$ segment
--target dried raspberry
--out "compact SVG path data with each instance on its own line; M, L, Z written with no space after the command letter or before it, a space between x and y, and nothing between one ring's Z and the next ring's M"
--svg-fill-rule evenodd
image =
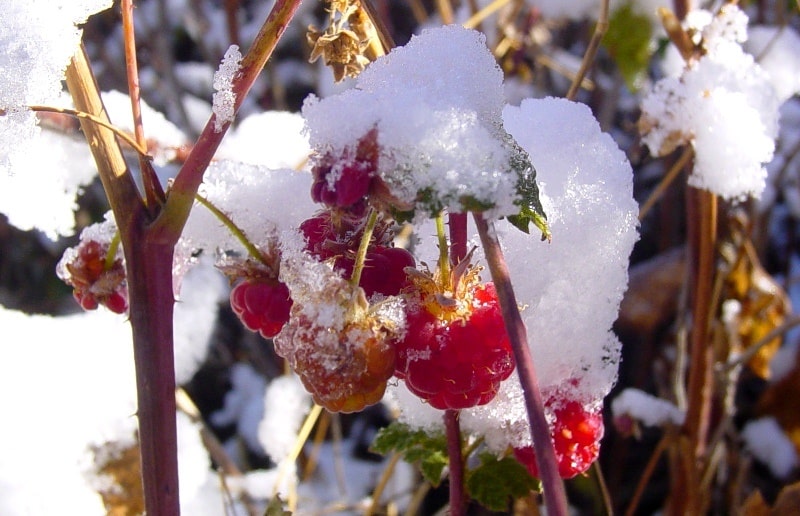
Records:
M107 265L107 256L110 245L91 239L81 240L76 248L68 249L57 266L57 274L64 282L73 287L73 296L84 310L93 310L102 304L112 311L121 314L126 313L128 309L127 291L125 267L122 258L118 258Z
M445 302L441 293L422 293L418 299L409 301L406 337L398 343L395 375L405 381L409 390L438 409L460 409L486 404L494 398L501 382L511 374L516 367L493 283L478 285L475 278L466 278L464 288L456 290L455 298L450 298Z
M318 404L334 412L354 412L376 403L382 399L388 381L394 370L394 332L398 329L394 322L383 318L379 312L368 308L363 290L359 289L355 306L351 307L336 305L325 306L324 312L340 312L332 326L322 324L303 313L303 307L295 305L289 322L275 340L275 351L287 360Z
M565 478L571 478L586 471L598 457L600 448L600 441L604 433L602 416L598 411L594 412L586 410L583 405L575 401L568 401L554 410L555 422L551 428L551 437L553 441L560 477ZM518 461L527 467L532 476L539 477L535 453L532 447L514 448L514 454ZM549 406L556 402L550 400L545 404Z
M231 290L230 297L231 307L243 323L249 330L259 332L264 338L272 338L279 333L289 318L292 301L288 287L284 283L277 281L246 280L239 283Z

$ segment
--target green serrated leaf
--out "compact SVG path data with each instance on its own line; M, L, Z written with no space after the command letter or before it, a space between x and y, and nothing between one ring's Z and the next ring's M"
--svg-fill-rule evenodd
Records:
M548 225L546 216L539 197L539 190L536 181L536 171L527 152L512 140L511 142L515 151L511 160L511 167L517 174L516 191L519 197L515 203L520 209L519 213L508 217L510 223L525 233L529 233L529 226L532 222L542 233L542 240L550 240L552 236Z
M651 58L656 49L652 39L653 31L651 22L645 15L637 13L633 8L632 2L626 2L611 13L608 29L602 42L615 62L629 89L635 92L643 84Z
M473 499L492 511L506 511L513 499L527 496L531 490L539 489L539 482L530 475L526 468L513 458L509 457L498 460L493 455L482 455L480 465L468 472L465 485L467 492Z
M422 430L414 429L407 425L398 422L394 422L379 431L371 447L372 452L383 454L394 452L400 453L406 462L419 464L421 472L426 479L434 486L438 486L441 480L441 474L448 461L445 436L441 433L429 434Z

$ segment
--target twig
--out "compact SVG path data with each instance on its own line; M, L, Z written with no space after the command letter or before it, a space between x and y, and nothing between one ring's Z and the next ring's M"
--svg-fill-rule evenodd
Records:
M82 119L90 121L113 132L138 153L143 156L148 156L148 149L144 146L140 146L138 142L129 134L123 130L115 126L106 118L102 118L86 112L73 109L41 105L32 105L27 107L32 111L41 112L52 112L72 116L78 119Z
M512 0L494 0L474 14L466 21L462 24L466 28L475 28L484 20L489 16L503 7Z
M624 516L632 516L635 514L645 489L649 482L654 472L660 458L666 449L671 440L670 434L665 434L659 442L649 459L642 474Z
M373 491L370 504L365 511L364 516L371 516L380 505L380 499L386 486L387 486L397 464L401 457L400 453L394 453L391 457L380 478L376 486Z
M609 5L609 0L601 0L601 10L593 34L583 58L581 66L566 95L567 100L574 100L576 96L583 79L592 65L599 49L603 37L608 29Z
M473 213L474 218L494 284L497 292L503 317L514 354L517 371L523 391L532 438L536 451L537 466L540 471L548 513L552 516L564 516L568 514L566 496L563 482L559 474L554 448L544 410L544 406L530 350L527 344L527 332L520 315L507 266L493 227L480 213Z
M646 216L652 208L692 158L694 154L692 146L686 146L681 155L658 184L641 206L638 217L639 221L643 221Z

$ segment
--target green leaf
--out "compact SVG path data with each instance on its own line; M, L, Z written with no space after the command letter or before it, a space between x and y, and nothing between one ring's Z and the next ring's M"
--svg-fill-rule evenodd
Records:
M380 430L371 446L371 450L380 454L387 454L391 452L396 452L401 454L406 462L419 464L421 472L427 481L435 487L439 485L444 467L448 464L448 458L446 444L446 439L443 433L429 434L422 430L414 429L407 425L398 422L394 422Z
M552 236L548 225L546 216L539 197L539 190L536 181L536 171L527 152L518 145L509 135L510 143L514 149L510 164L517 175L516 191L519 197L515 204L520 207L520 213L507 217L510 223L525 233L529 233L529 226L532 222L542 233L542 240L550 240Z
M627 2L611 13L608 29L603 39L603 44L616 63L629 89L634 92L638 90L646 76L648 66L656 47L652 38L654 32L649 18L634 11L632 2Z
M468 472L465 487L470 497L492 511L506 511L513 499L524 497L529 494L531 490L539 490L539 482L530 475L526 468L512 457L503 458L499 460L491 454L481 454L481 465Z

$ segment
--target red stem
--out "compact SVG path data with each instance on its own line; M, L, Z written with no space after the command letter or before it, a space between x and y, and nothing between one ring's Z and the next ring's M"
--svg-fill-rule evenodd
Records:
M564 485L559 473L549 426L545 417L544 406L532 358L528 344L526 328L521 318L507 267L492 224L486 221L480 213L473 213L474 218L499 300L504 320L516 361L516 367L523 391L532 438L536 452L537 467L540 473L548 514L554 516L566 516L568 512Z
M454 516L462 516L466 514L466 507L464 491L464 462L462 453L459 417L460 412L457 410L446 410L444 416L448 455L449 459L449 485L450 507L449 515Z
M173 342L173 298L172 279L173 245L148 242L141 229L141 223L130 231L124 246L126 258L129 292L130 318L133 336L134 357L136 369L139 432L146 513L156 515L179 515L175 385Z

